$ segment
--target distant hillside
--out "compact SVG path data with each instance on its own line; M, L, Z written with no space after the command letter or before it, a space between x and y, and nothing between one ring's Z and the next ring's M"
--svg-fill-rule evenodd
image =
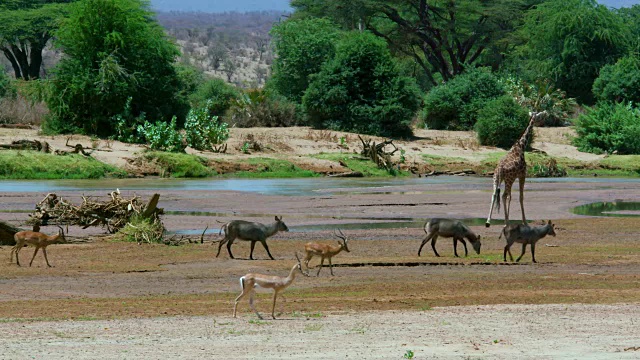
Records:
M174 0L151 0L152 7L157 10L164 11L198 11L214 13L238 11L239 12L276 10L274 11L288 12L292 11L290 4L290 0L182 0L178 1Z

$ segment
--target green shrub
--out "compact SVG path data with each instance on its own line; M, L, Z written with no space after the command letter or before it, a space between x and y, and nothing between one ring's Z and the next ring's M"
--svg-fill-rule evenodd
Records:
M473 69L456 77L444 84L434 88L425 96L424 107L420 115L420 120L424 122L428 128L435 129L460 130L471 130L478 119L478 113L485 105L489 101L506 94L506 90L497 77L487 70L483 69Z
M301 121L295 104L282 96L278 96L260 89L253 89L247 91L234 102L228 114L229 121L233 126L242 127L285 127L298 125Z
M387 137L401 137L411 135L410 123L419 105L419 90L412 78L401 76L396 63L385 41L369 33L363 32L351 32L338 42L335 57L323 65L321 71L312 77L312 81L303 98L303 105L310 122L313 127L356 132Z
M161 176L180 178L197 178L210 176L216 173L207 166L207 159L199 156L181 153L175 153L152 151L143 154L143 161L147 163L152 163L159 167Z
M485 146L495 146L506 149L510 148L521 136L524 132L528 125L529 117L526 110L516 103L512 97L508 96L503 96L486 103L485 107L480 110L478 114L478 120L475 127L479 143ZM529 144L533 141L530 137Z
M599 76L595 81L593 85L593 95L600 101L623 102L630 102L640 103L640 60L635 56L628 56L620 59L615 65L605 65L600 71Z
M16 87L11 79L7 75L3 69L0 65L0 98L9 97L15 97L17 93Z
M185 122L185 128L186 138L188 145L197 150L214 150L215 145L223 144L229 137L229 131L227 123L220 121L218 116L211 116L210 108L216 105L213 100L209 100L201 107L191 109Z
M165 229L161 221L155 221L151 219L146 219L139 216L133 216L128 223L115 234L114 234L113 239L117 241L122 241L142 243L162 243Z
M575 128L578 136L574 139L574 144L582 151L594 153L611 153L616 152L619 154L640 154L640 108L634 107L631 103L625 104L599 103L596 107L588 109L586 113L580 116L576 121Z
M140 126L144 125L146 113L141 113L137 116L132 115L131 104L132 99L130 96L125 104L123 112L114 116L113 121L115 124L115 135L113 136L116 140L129 143L144 143L144 134L139 133Z
M222 116L241 95L239 91L234 86L227 84L224 80L216 78L217 79L211 79L198 86L195 92L190 97L190 101L193 107L200 107L207 106L212 116Z
M173 152L183 152L185 148L184 136L176 129L176 118L174 116L169 124L162 122L157 122L153 124L147 121L138 127L137 132L143 135L150 148L154 150L157 150Z

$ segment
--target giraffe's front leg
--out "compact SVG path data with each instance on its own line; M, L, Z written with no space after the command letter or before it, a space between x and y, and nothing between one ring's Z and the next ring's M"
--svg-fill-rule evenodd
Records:
M525 177L523 176L519 178L519 182L520 202L522 214L522 220L523 224L527 225L526 216L525 218L524 203L523 205L524 199L524 193Z

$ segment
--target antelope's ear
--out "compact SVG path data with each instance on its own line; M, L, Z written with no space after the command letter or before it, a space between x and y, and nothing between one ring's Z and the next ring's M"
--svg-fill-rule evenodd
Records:
M481 235L478 235L477 237L477 241L479 241L481 239Z
M278 219L278 216L275 216L275 220L278 221L280 221L280 219Z

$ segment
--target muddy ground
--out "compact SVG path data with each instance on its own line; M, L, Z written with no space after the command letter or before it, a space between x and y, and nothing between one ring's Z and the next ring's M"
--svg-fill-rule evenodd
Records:
M258 321L245 300L239 304L239 319L230 318L234 298L239 292L238 278L250 271L285 276L295 263L294 252L301 252L306 241L333 242L332 227L346 224L441 216L473 219L487 217L491 185L488 177L459 181L448 182L361 188L333 189L300 196L266 195L248 192L162 189L160 206L169 211L208 211L219 216L166 215L164 224L171 231L220 227L218 222L238 218L267 222L279 214L292 229L312 225L328 225L326 230L279 233L268 242L275 261L269 260L263 248L257 244L253 261L248 260L249 244L241 241L232 247L236 260L229 259L225 248L217 259L216 234L205 235L205 243L179 246L121 243L92 237L100 231L71 228L72 244L52 245L47 252L54 268L47 268L40 254L31 268L8 263L10 247L0 247L0 306L0 330L13 336L0 338L2 353L7 359L49 356L56 358L137 358L256 357L279 358L400 358L411 349L417 358L638 358L640 331L635 323L640 311L640 223L637 218L577 216L569 211L572 207L597 201L638 201L640 192L637 182L584 181L572 182L527 182L525 196L526 216L534 222L551 218L558 226L557 236L540 240L536 254L539 264L532 264L529 251L520 264L502 263L503 240L498 240L500 225L471 227L484 238L480 256L471 251L467 258L454 258L451 239L438 239L437 247L442 257L435 257L428 244L419 258L416 252L424 233L420 227L348 230L351 252L336 255L333 278L325 267L318 277L299 276L277 301L277 321ZM19 224L27 214L6 211L29 210L47 194L38 192L22 193L0 193L0 219ZM270 292L261 290L255 305L266 318L270 310ZM511 217L521 218L515 187ZM62 191L57 194L76 203L82 194ZM20 259L27 264L33 250L25 248ZM104 196L106 191L84 191L83 195ZM145 198L155 191L135 190ZM325 188L322 178L318 180L318 189ZM121 189L126 196L135 191Z

